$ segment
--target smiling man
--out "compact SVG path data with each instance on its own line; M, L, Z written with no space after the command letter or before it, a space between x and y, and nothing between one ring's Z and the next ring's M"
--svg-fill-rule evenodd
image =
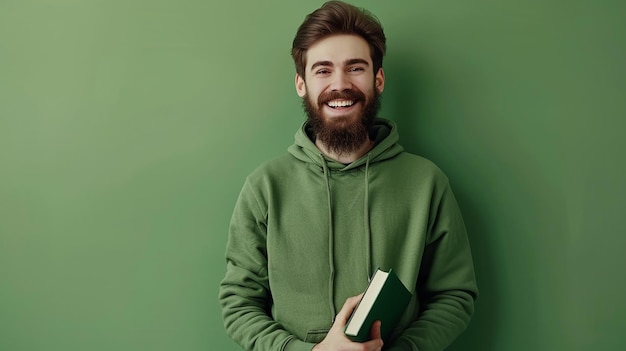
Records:
M316 42L307 49L307 63L304 72L296 74L296 89L304 104L315 138L315 145L330 157L343 163L350 163L370 150L373 144L368 134L373 125L379 106L379 97L384 87L384 74L382 68L378 68L375 73L368 43L362 37L352 34L334 34Z
M398 132L394 123L377 117L385 81L382 63L386 48L384 32L378 20L366 11L342 2L331 1L307 16L299 29L293 42L292 55L296 67L295 88L302 100L307 117L286 154L263 164L246 179L232 216L226 253L227 268L219 292L226 332L246 350L322 351L327 350L443 350L467 327L478 294L469 244L461 215L447 178L432 162L404 151L398 143ZM361 343L352 342L342 331L376 267L394 270L413 296L401 319L388 338L382 340L379 321L371 327L371 340Z

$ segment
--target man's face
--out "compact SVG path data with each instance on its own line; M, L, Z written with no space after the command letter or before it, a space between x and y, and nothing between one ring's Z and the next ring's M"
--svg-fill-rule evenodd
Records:
M317 135L328 146L333 148L333 144L337 144L337 153L350 152L355 145L347 145L358 143L357 148L367 137L367 130L378 110L378 98L384 87L384 74L382 68L374 75L369 46L364 39L355 35L335 35L320 40L310 47L306 55L305 77L296 75L296 88L298 95L304 99L305 108ZM359 139L351 141L333 139L346 138Z

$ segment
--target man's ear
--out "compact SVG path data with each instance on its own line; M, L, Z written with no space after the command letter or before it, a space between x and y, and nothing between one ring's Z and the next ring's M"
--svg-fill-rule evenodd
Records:
M305 96L306 94L306 86L304 78L300 76L300 75L296 73L295 80L295 86L297 93L301 98Z
M383 69L381 66L375 76L375 86L379 94L381 94L383 92L384 88L385 78Z

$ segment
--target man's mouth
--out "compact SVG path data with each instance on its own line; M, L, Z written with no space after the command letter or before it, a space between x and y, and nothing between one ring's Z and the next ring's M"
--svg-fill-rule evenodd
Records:
M341 100L332 100L326 103L326 105L334 109L341 108L349 107L353 105L356 102L352 100L343 100L339 99Z

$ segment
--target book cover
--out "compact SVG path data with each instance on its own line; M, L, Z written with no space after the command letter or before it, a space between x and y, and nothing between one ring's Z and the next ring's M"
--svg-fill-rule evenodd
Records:
M379 268L374 274L361 300L354 310L345 327L344 332L348 338L354 341L363 342L370 340L371 328L376 319L381 321L381 333L383 340L387 340L404 312L410 300L412 295L409 290L405 287L393 270L386 272Z

